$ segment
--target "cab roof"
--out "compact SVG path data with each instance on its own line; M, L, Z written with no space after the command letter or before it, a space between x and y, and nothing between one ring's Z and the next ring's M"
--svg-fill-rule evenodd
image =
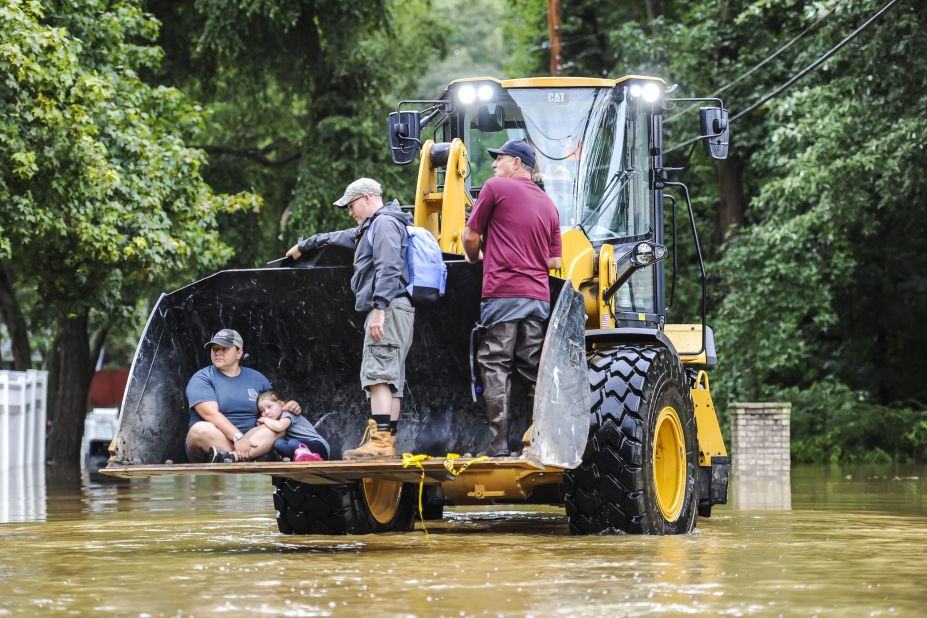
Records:
M561 88L580 87L613 87L625 81L638 80L657 81L665 85L665 81L658 77L638 75L628 75L613 79L608 79L581 77L537 77L501 80L492 76L471 77L458 79L449 83L445 91L457 84L472 82L485 82L489 81L498 84L503 88L546 88L557 87Z

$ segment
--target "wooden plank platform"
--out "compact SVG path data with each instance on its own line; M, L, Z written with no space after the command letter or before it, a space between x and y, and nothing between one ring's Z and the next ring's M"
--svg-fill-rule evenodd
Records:
M426 483L435 484L452 480L456 477L444 465L444 457L429 459L422 462L422 469L412 466L404 468L400 459L375 461L265 462L125 465L113 464L101 469L100 473L109 476L128 479L166 476L264 474L293 479L300 482L318 484L334 484L345 483L364 478L374 478L407 482L419 482L424 469ZM538 467L524 459L514 458L492 458L471 463L466 472L509 470L557 473L562 472L561 468ZM460 458L453 460L454 468L458 469L473 459Z

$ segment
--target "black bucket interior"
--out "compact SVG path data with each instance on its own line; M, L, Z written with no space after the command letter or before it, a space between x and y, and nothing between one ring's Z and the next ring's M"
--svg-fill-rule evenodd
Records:
M345 450L357 446L370 415L369 404L359 381L364 315L356 312L350 285L350 255L333 250L316 257L313 263L264 269L223 271L161 297L149 320L138 347L126 391L116 443L115 463L144 464L185 461L184 444L189 416L184 390L191 375L211 362L204 344L222 326L238 330L244 338L245 364L267 375L275 388L301 403L305 415L331 444L335 459ZM459 260L448 260L447 293L438 303L417 307L413 342L406 365L407 385L404 395L397 446L398 450L433 455L476 453L490 441L482 400L475 404L470 397L469 333L478 319L482 268ZM528 403L523 386L514 378L510 441L515 448L530 422ZM553 295L558 293L563 281L551 278Z

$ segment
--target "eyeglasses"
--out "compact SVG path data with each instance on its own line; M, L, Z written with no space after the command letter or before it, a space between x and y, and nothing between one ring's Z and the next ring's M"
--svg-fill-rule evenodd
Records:
M347 208L348 209L350 210L353 206L355 202L359 200L367 197L367 195L365 194L355 198L348 203Z

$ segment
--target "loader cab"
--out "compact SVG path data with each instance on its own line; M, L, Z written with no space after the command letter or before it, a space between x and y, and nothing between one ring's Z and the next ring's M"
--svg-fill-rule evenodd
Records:
M536 150L538 162L533 177L558 207L563 232L579 228L597 251L604 244L612 244L616 255L642 240L663 244L662 192L651 188L651 171L662 164L657 148L661 142L663 80L631 77L615 81L583 78L540 78L500 81L486 77L453 81L441 96L445 112L425 135L438 143L461 139L466 148L469 167L464 181L470 198L475 201L484 182L493 175L488 148L497 148L509 139L526 139ZM657 325L662 318L664 304L663 265L635 274L628 285L622 287L615 299L616 318L637 325L645 324Z

